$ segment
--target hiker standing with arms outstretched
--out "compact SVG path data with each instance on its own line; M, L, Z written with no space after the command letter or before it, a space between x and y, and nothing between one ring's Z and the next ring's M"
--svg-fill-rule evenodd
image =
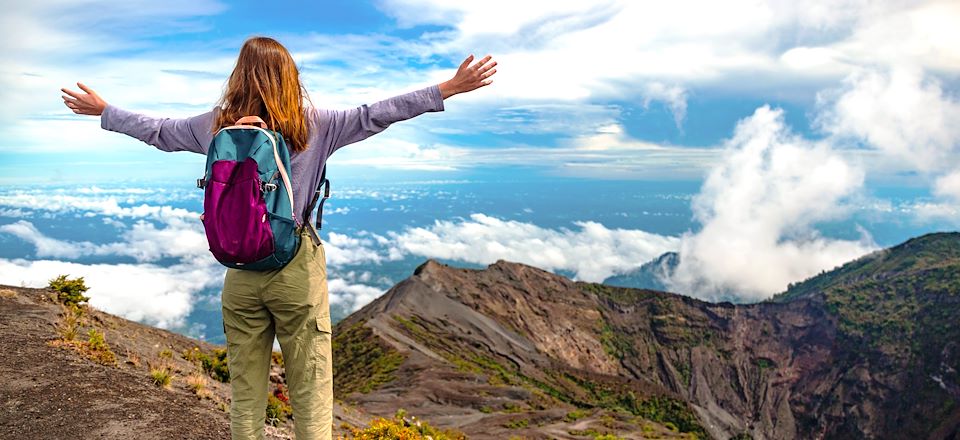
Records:
M299 247L282 268L264 271L227 268L222 295L222 307L231 381L231 431L233 439L263 439L270 363L274 337L278 339L283 353L297 440L331 439L333 411L331 328L325 254L322 243L312 237L309 208L327 158L338 149L380 132L393 123L444 109L443 100L456 94L472 91L491 83L496 63L488 56L473 64L472 54L459 67L452 80L350 110L328 110L311 107L296 65L286 48L272 38L254 37L245 41L218 105L210 112L183 119L155 118L124 110L107 103L91 89L78 82L84 93L63 89L65 105L77 114L101 116L101 128L126 134L166 151L189 151L206 155L215 134L222 128L239 125L242 117L257 116L262 124L281 134L289 149L289 176L282 176L292 187L292 209L300 238Z

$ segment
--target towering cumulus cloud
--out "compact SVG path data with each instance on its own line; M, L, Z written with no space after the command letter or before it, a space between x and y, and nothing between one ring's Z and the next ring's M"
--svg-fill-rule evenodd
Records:
M869 252L874 246L869 237L864 236L859 242L824 238L814 228L814 223L839 218L845 214L844 201L862 186L865 173L849 164L826 144L812 142L790 133L784 123L783 111L764 106L738 124L733 137L726 145L723 162L711 171L693 205L695 218L703 226L699 232L684 234L680 247L680 264L666 281L673 290L711 299L735 297L740 300L759 300L784 289L789 282L797 281Z

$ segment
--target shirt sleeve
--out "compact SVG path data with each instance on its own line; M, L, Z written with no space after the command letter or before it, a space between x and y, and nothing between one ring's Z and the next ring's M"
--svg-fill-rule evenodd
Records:
M390 98L368 105L363 105L349 110L335 110L317 109L317 117L320 129L330 138L331 145L330 154L343 146L360 141L384 130L392 123L412 118L426 112L436 112L444 110L443 100L438 85L434 85L422 89Z
M101 116L101 128L111 131L122 133L138 139L163 151L188 151L205 155L212 137L213 110L196 116L181 119L161 118L150 117L145 115L124 110L112 105L107 105Z

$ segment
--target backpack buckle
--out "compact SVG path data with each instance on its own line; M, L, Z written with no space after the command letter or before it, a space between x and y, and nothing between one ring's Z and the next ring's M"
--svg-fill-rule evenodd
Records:
M263 185L263 190L264 192L268 192L275 191L278 187L279 186L273 183L267 183Z
M198 179L197 180L197 188L204 189L206 185L206 179L204 178L200 178Z

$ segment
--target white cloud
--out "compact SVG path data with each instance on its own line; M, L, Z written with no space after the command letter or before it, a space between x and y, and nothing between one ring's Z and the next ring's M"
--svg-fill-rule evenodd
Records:
M946 198L951 198L954 202L960 203L960 170L958 170L938 178L935 184L934 192L939 196Z
M72 115L56 99L60 87L71 86L78 80L84 80L103 94L108 101L123 96L143 96L144 87L153 88L163 85L167 100L183 97L185 102L195 102L198 95L190 95L198 81L179 80L161 70L207 70L217 59L187 53L142 55L152 49L151 38L173 34L185 34L207 27L196 19L216 14L224 10L224 6L215 0L177 1L161 5L141 0L119 2L95 0L80 3L64 1L22 3L7 9L0 19L0 25L12 36L0 42L0 47L5 55L4 69L0 73L0 89L6 104L0 114L5 117L28 115ZM136 81L127 81L115 72L137 72ZM114 59L108 55L126 50L126 59ZM50 96L49 100L38 100L37 96ZM18 120L15 128L21 124L30 125ZM51 131L44 135L57 134Z
M941 176L935 180L933 190L934 195L938 196L941 200L916 204L913 209L920 221L945 221L951 224L960 225L960 170Z
M384 258L373 248L374 244L374 240L369 238L359 238L333 232L329 232L324 243L324 248L327 259L327 263L331 265L346 265L364 263L380 263Z
M68 242L47 237L40 232L33 224L28 221L21 220L14 223L0 226L0 232L10 234L29 242L35 247L37 256L42 257L49 257L75 259L85 255L95 254L97 250L97 246L89 242Z
M435 171L449 171L458 169L462 161L461 158L467 154L467 150L460 148L440 145L426 146L411 142L398 139L394 136L380 135L376 139L372 139L359 148L346 148L337 152L331 159L331 164L341 165L368 166L393 169Z
M684 88L703 85L743 90L756 96L759 91L779 93L783 78L789 77L793 87L811 92L822 86L825 77L838 79L860 66L910 64L943 71L960 69L960 55L954 49L960 40L955 24L960 14L960 7L949 1L910 2L818 1L800 3L777 1L737 1L720 3L696 1L654 2L609 1L600 3L566 2L445 2L437 0L389 0L381 6L404 25L428 24L453 27L423 44L421 50L447 57L472 52L495 54L502 61L497 89L475 99L494 101L521 97L530 100L581 100L599 97L665 99L651 84L676 84ZM666 95L665 103L673 102L673 94Z
M876 247L867 235L858 242L821 237L813 227L818 222L843 218L848 212L842 203L862 188L863 171L847 163L825 143L815 143L791 134L785 126L782 111L761 107L752 116L739 123L733 137L726 146L722 164L712 170L693 203L695 218L703 226L699 232L684 234L680 248L680 264L666 281L674 290L703 298L737 297L742 300L760 300L785 289L788 283L801 280L860 256Z
M54 239L43 234L29 221L21 220L14 223L0 226L0 232L11 234L35 246L37 257L50 257L74 260L89 256L128 256L139 262L152 262L168 257L200 262L209 255L203 230L195 225L186 223L181 219L169 217L164 228L158 228L151 223L139 221L122 233L123 241L103 244L96 244L86 241L79 242Z
M186 317L191 311L197 292L222 282L223 270L212 266L180 265L165 267L148 264L141 265L121 264L117 265L97 264L82 264L62 261L40 260L33 261L0 259L0 283L33 287L45 287L49 280L65 273L73 277L83 277L90 290L85 294L91 298L90 304L103 311L137 321L163 328L176 328L184 326Z
M13 209L0 209L0 217L23 218L27 217L31 214L30 211L25 210L18 208Z
M916 221L923 222L945 221L960 226L960 203L942 202L921 202L912 204L909 208L910 212L914 214Z
M528 264L551 271L567 270L575 273L578 279L599 282L613 274L631 269L667 251L676 249L678 239L636 230L610 229L598 223L589 221L574 223L580 230L543 228L531 223L500 219L482 214L472 214L469 220L451 221L439 220L429 227L410 228L400 233L390 232L391 253L420 255L428 257L458 260L482 264L490 264L500 259Z
M78 196L68 195L58 191L13 191L0 195L0 205L10 207L52 212L59 214L67 212L74 212L95 213L101 215L122 218L146 218L160 220L178 218L186 220L199 219L199 214L185 209L168 206L149 205L144 203L136 206L121 206L121 202L127 204L132 204L133 200L121 199L113 195L105 196Z
M682 122L686 115L687 107L687 92L684 88L677 85L667 85L661 82L653 81L645 85L644 107L647 107L654 100L662 101L668 105L674 116L675 123L678 128L682 127Z
M844 88L820 94L819 99L823 113L817 120L825 130L837 137L862 139L871 146L923 172L935 172L952 169L960 165L960 126L953 121L960 120L960 102L946 94L939 83L934 78L924 77L923 72L913 69L895 69L887 73L872 71L862 71L850 76Z
M834 137L833 141L839 143L851 139L861 142L868 148L875 149L887 163L887 167L900 172L917 172L923 177L933 180L933 192L940 200L917 205L913 211L918 220L949 219L960 209L960 158L960 128L954 121L960 120L960 100L946 92L940 82L917 68L900 68L882 72L867 70L858 72L847 78L845 87L818 94L821 113L817 120L820 126ZM875 165L871 171L877 172L879 167Z
M344 304L350 312L356 311L381 295L384 291L379 288L362 284L352 284L343 279L337 278L330 278L328 281L328 288L330 295L330 300L331 304Z

